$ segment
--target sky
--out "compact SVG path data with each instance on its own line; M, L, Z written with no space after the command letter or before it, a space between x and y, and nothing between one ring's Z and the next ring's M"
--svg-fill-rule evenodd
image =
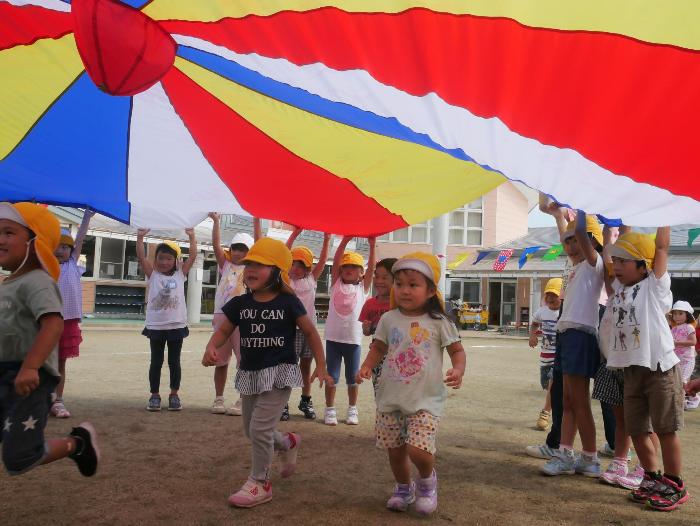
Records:
M528 227L543 227L556 226L556 224L553 217L543 213L536 206L530 213L528 217Z

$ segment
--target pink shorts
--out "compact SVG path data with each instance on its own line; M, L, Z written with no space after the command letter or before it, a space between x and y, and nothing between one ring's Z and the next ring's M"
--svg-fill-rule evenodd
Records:
M236 328L233 333L223 346L218 349L219 360L216 365L218 367L228 365L233 354L235 354L236 360L236 365L238 368L240 361L240 333L238 328ZM212 323L215 332L221 326L226 317L226 315L222 313L216 313L213 318Z
M79 319L71 319L69 320L64 320L64 328L59 341L59 359L64 360L68 358L79 357L79 346L82 341L82 337Z

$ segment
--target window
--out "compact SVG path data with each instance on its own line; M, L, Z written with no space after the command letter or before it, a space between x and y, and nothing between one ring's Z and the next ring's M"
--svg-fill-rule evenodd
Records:
M455 210L450 213L449 224L448 245L473 246L481 246L483 242L483 200L480 198L459 209Z
M96 240L95 236L86 235L84 239L81 251L78 260L78 264L86 268L86 270L82 277L94 277L94 261Z
M449 299L458 298L469 304L481 304L481 284L479 280L466 280L452 279L449 284Z
M136 255L136 241L125 241L124 264L124 268L123 279L128 280L142 280L146 278L142 268L140 267L138 259Z
M123 274L124 250L124 240L119 239L103 238L101 245L101 254L99 274L99 278L118 279L122 279Z
M377 239L380 241L387 242L405 243L428 244L431 242L430 237L432 226L430 221L414 225L383 235Z

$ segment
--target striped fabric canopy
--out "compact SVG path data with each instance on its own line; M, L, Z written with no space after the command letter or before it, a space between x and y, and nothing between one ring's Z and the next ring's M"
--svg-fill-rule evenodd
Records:
M255 0L0 0L0 200L34 200L45 203L84 206L133 225L160 228L191 226L213 211L251 214L318 230L360 235L378 234L422 221L465 204L510 178L547 193L560 202L633 225L699 223L700 109L700 32L696 31L700 1L578 0L338 0L259 1Z

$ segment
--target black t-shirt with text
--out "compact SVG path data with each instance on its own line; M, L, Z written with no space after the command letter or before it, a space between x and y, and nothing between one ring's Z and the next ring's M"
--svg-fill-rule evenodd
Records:
M305 308L295 295L280 293L272 300L265 302L257 302L250 293L232 298L222 309L224 314L240 331L241 369L250 371L263 369L283 363L293 364L297 362L294 344L296 331L296 320L306 314Z

